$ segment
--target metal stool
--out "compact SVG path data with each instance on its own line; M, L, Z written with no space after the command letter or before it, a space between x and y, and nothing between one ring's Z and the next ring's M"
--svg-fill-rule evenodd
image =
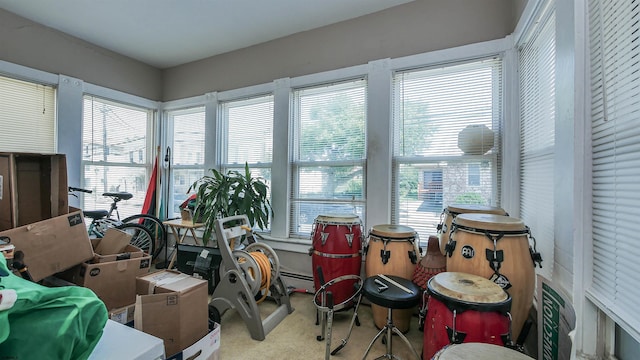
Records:
M375 359L399 359L392 352L392 337L393 333L397 334L411 350L415 354L416 359L420 360L421 358L409 341L399 329L394 326L392 319L392 309L408 309L417 306L421 295L421 289L411 281L397 276L387 275L375 275L365 279L362 290L363 296L368 299L371 303L388 308L386 324L371 341L362 359L366 358L372 346L379 337L386 335L386 354L378 357Z

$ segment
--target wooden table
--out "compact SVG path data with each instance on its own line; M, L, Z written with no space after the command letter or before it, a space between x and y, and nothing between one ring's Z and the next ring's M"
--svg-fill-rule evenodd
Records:
M173 252L170 263L166 269L172 269L177 256L177 245L184 243L185 238L188 233L190 233L194 239L195 243L198 244L198 238L195 230L204 227L204 223L195 223L191 221L178 219L164 221L163 224L170 228L174 235L176 242L176 251ZM183 229L184 231L180 236L180 230Z

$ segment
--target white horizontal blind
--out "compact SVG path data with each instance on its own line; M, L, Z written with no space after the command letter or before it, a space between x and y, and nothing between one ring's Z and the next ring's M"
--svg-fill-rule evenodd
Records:
M85 96L83 106L83 137L82 141L83 187L94 192L84 196L83 209L89 210L98 209L108 210L111 199L101 195L105 192L114 192L123 191L132 193L132 199L118 203L121 217L141 212L148 185L148 180L151 169L151 155L148 142L151 138L151 124L152 110L132 106L90 96Z
M355 214L364 220L364 198L366 143L365 133L366 113L366 79L355 80L294 90L294 138L292 172L293 180L291 203L291 235L309 236L314 220L318 215L343 214Z
M543 255L544 267L539 271L550 279L553 271L554 245L554 159L555 133L555 10L551 2L538 16L533 27L528 29L525 40L519 47L519 90L520 124L520 216L524 223L530 227L532 234L537 240L537 250Z
M171 175L172 199L169 199L169 205L172 210L169 214L170 218L180 216L180 211L179 206L189 196L187 193L191 185L205 174L205 107L197 107L195 108L183 109L168 112L168 118L170 126L172 129L172 145L167 151L171 152L165 155L171 162Z
M457 64L449 64L434 68L412 70L395 73L393 83L393 123L394 127L393 146L393 209L392 222L409 226L418 232L422 241L426 241L429 235L436 235L441 212L448 204L459 203L493 205L499 202L499 170L497 166L500 152L500 138L502 123L502 60L498 57Z
M223 171L234 170L244 174L245 163L249 165L251 176L255 178L260 178L267 184L270 198L271 186L271 170L273 151L274 96L271 94L251 98L225 102L220 104L221 123L224 128L220 133L224 136L222 154L223 154L222 165Z
M640 271L640 234L638 227L640 204L640 62L638 47L640 40L640 11L637 1L607 0L591 0L589 4L591 81L592 153L593 231L593 274L587 292L597 305L619 325L640 342L640 315L637 310L640 289L638 278Z
M50 86L23 81L0 76L0 128L0 152L29 152L52 153L57 152L56 128L55 89Z

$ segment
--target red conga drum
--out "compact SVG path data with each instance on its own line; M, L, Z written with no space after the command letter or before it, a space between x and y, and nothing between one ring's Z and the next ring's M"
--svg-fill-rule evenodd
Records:
M445 255L445 247L449 240L449 236L453 219L459 214L468 213L483 213L501 215L508 215L506 211L499 207L475 204L453 204L446 207L441 214L440 223L437 227L439 239L440 239L440 251Z
M363 239L360 218L352 213L344 215L320 215L315 218L312 233L312 263L314 278L314 285L316 290L332 280L347 275L360 275L362 263L362 245ZM351 306L352 302L347 300L351 298L356 291L355 285L357 281L357 277L348 277L345 279L331 284L325 291L331 291L333 295L334 309L338 310Z
M440 350L450 344L478 342L505 346L510 340L511 321L509 313L511 306L511 297L500 286L489 280L476 275L456 272L444 272L436 275L429 280L427 286L427 315L425 321L423 359L430 359Z
M384 224L373 226L369 233L366 247L365 268L366 278L378 274L398 276L411 281L417 264L420 259L420 252L418 246L419 239L416 231L409 226ZM409 329L410 321L414 309L393 309L392 315L395 326L405 334ZM375 304L371 305L375 326L381 329L386 325L387 309Z
M447 265L447 271L462 272L478 275L491 280L499 285L509 293L512 299L512 305L511 309L513 333L514 339L518 337L529 314L532 305L535 285L535 269L534 256L540 256L530 247L529 240L530 231L519 218L490 214L468 213L458 215L453 221L450 237Z

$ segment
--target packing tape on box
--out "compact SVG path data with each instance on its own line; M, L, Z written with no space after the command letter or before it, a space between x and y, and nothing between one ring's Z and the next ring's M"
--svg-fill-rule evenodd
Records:
M149 282L148 294L153 294L156 287L164 286L190 277L189 275L181 273L166 273L162 274L167 276L159 276L158 279L154 279Z

